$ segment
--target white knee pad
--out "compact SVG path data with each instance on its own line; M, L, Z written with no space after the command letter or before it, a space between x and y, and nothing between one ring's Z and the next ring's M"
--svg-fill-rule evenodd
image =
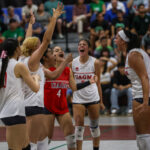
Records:
M67 147L70 148L76 148L76 143L75 134L71 134L73 135L69 135L65 137L67 143Z
M99 123L99 119L95 120L90 120L90 129L92 137L95 138L100 136L100 132Z
M82 126L76 126L75 129L75 134L76 140L83 140L84 130L85 128Z
M37 144L37 150L48 150L48 137L47 137L41 141L38 141Z
M150 150L150 134L141 134L136 136L138 137L136 138L137 140L137 145L139 149L140 150Z
M32 150L37 150L37 144L33 143L30 143L31 149Z

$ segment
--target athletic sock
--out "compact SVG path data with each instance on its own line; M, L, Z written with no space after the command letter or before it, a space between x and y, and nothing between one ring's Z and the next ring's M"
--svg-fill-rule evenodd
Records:
M41 141L38 141L37 144L37 150L48 150L48 137L47 137Z

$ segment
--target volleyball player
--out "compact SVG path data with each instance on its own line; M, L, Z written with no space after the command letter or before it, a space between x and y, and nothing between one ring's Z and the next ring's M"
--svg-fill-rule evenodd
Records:
M36 94L31 91L27 88L25 88L25 100L26 112L28 128L28 132L33 150L36 146L37 140L38 142L38 150L44 150L48 149L47 144L47 138L45 138L45 134L44 128L45 130L47 129L43 127L45 124L44 120L45 115L43 114L44 100L44 83L45 81L43 69L42 65L40 64L40 60L48 46L52 37L56 22L57 18L63 13L63 6L59 4L56 10L54 8L53 13L53 15L45 33L43 39L42 43L40 43L39 39L35 37L27 37L23 43L22 48L22 53L23 55L20 60L25 63L28 67L32 75L36 73L40 75L41 77L40 85L40 89L38 93ZM72 56L70 54L66 59L60 66L53 74L53 78L57 78L58 77L65 67L67 63L68 63L72 60ZM28 35L32 33L31 29Z
M88 81L84 83L80 83L76 85L75 81L74 80L72 72L69 67L66 67L60 76L55 80L49 80L49 76L47 76L47 79L45 84L44 93L44 101L46 109L48 114L51 114L49 118L49 125L48 125L50 130L48 135L51 140L53 133L55 117L57 119L64 133L66 141L67 141L67 146L69 150L75 150L76 148L76 141L74 133L74 128L72 122L72 121L68 108L66 96L67 89L70 85L70 87L73 91L78 90L87 86L91 84L91 83L95 83L97 78L95 76L89 81ZM42 61L44 66L52 71L53 71L60 66L61 62L64 57L64 53L60 46L55 46L52 51L48 50L43 57ZM52 59L52 55L55 56L56 56L56 65L52 64L49 60Z
M6 127L6 140L8 143L9 150L30 150L29 139L27 132L25 113L24 100L24 94L22 90L23 86L23 81L28 85L33 92L38 92L40 86L38 82L39 80L39 76L35 75L33 79L25 65L22 63L18 63L17 60L21 53L19 42L15 39L7 39L1 44L0 53L0 105L0 118Z
M87 87L79 91L75 91L73 94L73 114L75 122L75 131L77 142L77 150L82 150L82 143L84 131L84 118L86 110L87 108L89 119L90 117L90 129L93 140L93 148L94 150L98 150L99 148L100 135L99 122L99 116L100 106L102 110L103 108L104 110L104 105L103 105L101 88L100 83L100 66L99 61L92 57L88 55L90 45L88 40L84 39L83 39L79 41L78 47L79 57L75 58L72 63L72 69L76 83L84 82L86 81L95 75L97 75L98 79L98 82Z
M125 70L127 75L131 81L132 85L133 105L133 118L137 135L137 143L139 150L150 150L150 122L149 118L150 114L150 67L150 61L149 57L145 51L140 48L140 41L137 35L133 34L130 32L125 30L121 30L117 35L115 41L117 45L119 50L127 53L126 63Z

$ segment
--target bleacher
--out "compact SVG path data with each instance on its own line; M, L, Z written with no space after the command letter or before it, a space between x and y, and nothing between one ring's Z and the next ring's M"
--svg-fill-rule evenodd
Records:
M73 5L65 5L64 8L66 12L66 18L67 22L73 21L72 20L72 15ZM16 7L15 10L14 10L17 15L19 15L20 19L22 19L22 7ZM124 2L123 2L126 9L126 16L128 14L128 10L127 5L125 0ZM87 8L87 12L91 11L90 10L90 4L86 4ZM9 14L7 12L7 8L2 8L2 9L5 14ZM105 2L105 3L107 7L108 2Z

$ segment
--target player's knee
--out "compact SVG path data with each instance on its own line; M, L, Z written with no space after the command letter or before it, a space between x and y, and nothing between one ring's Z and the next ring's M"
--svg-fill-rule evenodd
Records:
M65 137L67 143L67 147L70 148L76 148L76 141L75 134L72 134Z
M75 117L75 121L78 126L83 126L84 124L84 118L82 116L78 115Z
M138 137L136 138L137 140L137 145L139 149L140 150L150 150L150 134L141 134L136 136Z
M85 128L82 126L76 126L75 129L75 134L76 140L83 140L84 130Z
M95 138L100 136L100 132L99 123L99 119L95 120L90 120L90 129L92 137Z

